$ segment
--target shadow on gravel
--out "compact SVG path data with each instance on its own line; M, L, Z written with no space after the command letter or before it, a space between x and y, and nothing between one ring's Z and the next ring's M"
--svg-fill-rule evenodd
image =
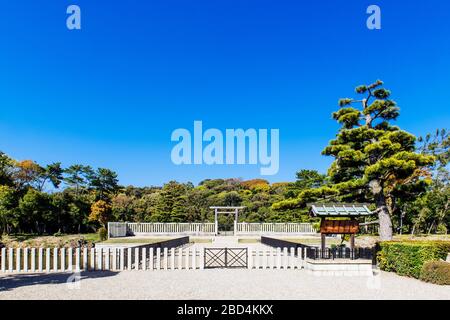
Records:
M14 289L20 287L44 284L53 284L72 283L86 279L101 278L107 277L114 276L118 274L118 272L104 271L99 271L97 272L82 272L78 274L74 273L66 273L44 274L13 274L5 276L0 277L0 291L6 291Z

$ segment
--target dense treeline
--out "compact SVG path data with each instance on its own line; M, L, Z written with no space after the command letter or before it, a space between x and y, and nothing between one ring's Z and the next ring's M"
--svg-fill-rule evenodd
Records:
M342 125L334 140L324 149L323 154L335 158L326 175L313 170L301 170L297 174L295 182L269 184L266 180L258 179L243 181L239 179L207 179L195 186L191 183L168 182L161 187L120 186L115 171L103 168L94 169L89 166L77 164L64 168L57 162L42 166L31 160L17 161L0 151L0 233L78 233L94 230L110 221L163 222L184 222L213 221L213 213L209 206L246 206L245 211L240 215L241 220L248 222L300 222L311 221L306 209L309 202L359 202L370 203L379 221L382 239L390 239L393 230L402 233L447 233L450 227L450 176L448 168L450 157L450 136L446 130L439 130L423 138L419 138L390 124L399 116L399 109L390 97L390 91L383 88L381 80L372 84L356 87L356 93L364 96L363 100L347 98L339 100L340 109L331 116ZM226 225L232 223L233 219L222 215L219 222ZM352 106L356 103L361 104L359 108Z
M51 234L56 232L69 233L90 231L110 221L174 222L214 221L211 206L241 205L247 208L240 217L247 222L266 221L282 222L289 221L308 221L309 218L304 210L272 210L273 203L295 196L301 188L316 183L316 177L325 178L316 172L304 170L298 174L299 183L275 183L271 185L265 180L259 179L244 181L237 179L225 179L203 180L197 187L190 183L169 182L160 187L146 187L122 186L118 184L117 174L111 170L103 168L95 170L88 166L78 165L62 168L60 163L54 163L43 167L31 160L17 161L10 158L5 153L0 153L0 208L1 230L6 233L46 233ZM231 222L224 215L222 223L226 224Z

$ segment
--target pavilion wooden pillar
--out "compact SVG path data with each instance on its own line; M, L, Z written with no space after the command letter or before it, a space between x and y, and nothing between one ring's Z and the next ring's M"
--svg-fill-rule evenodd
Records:
M326 235L325 233L321 233L321 245L322 255L325 250L326 246Z
M351 250L354 250L355 248L355 235L353 232L350 236L350 246Z

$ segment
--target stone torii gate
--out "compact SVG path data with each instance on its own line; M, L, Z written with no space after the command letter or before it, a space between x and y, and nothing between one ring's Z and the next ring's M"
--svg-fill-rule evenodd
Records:
M242 206L213 206L209 209L214 209L215 219L215 235L217 236L219 231L218 228L218 215L221 214L234 214L234 225L233 234L236 235L237 229L238 220L239 210L242 210L246 207Z

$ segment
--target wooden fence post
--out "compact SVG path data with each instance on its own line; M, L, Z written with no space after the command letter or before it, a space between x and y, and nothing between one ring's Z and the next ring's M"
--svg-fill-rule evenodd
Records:
M110 270L110 250L109 248L105 248L105 261L104 270Z
M120 270L123 271L124 269L124 268L125 262L124 264L125 252L124 254L125 249L124 248L120 248Z
M97 252L97 269L100 270L104 270L103 267L103 252L102 248L98 248L96 254Z
M164 270L168 270L168 248L164 248Z
M81 260L80 249L78 246L75 251L76 251L75 264L76 262L76 272L80 272L81 266Z
M292 247L290 249L290 268L293 269L295 268L295 249L296 248Z
M8 251L8 270L9 272L13 272L14 269L13 264L14 253L12 248L9 248Z
M51 250L52 249L48 248L46 250L46 271L47 273L51 271L50 267L51 259L50 261L51 255Z
M1 248L1 270L2 272L6 272L6 258L7 260L6 253L6 248Z
M199 252L200 260L199 258L200 262L200 269L203 270L204 268L204 250L200 250L202 249L200 248Z
M180 248L178 250L178 269L181 270L183 269L183 263L182 265L183 259L183 250L184 249Z
M36 268L36 250L37 249L33 248L31 250L31 272L35 272Z
M130 271L132 270L132 251L131 253L132 248L128 247L130 248L127 248L127 270Z
M160 270L161 264L161 249L159 246L156 251L156 270Z
M39 248L39 258L38 267L38 271L41 272L43 271L43 248Z
M28 272L28 248L24 248L24 272Z
M134 270L139 270L139 258L140 260L139 252L139 248L135 248L135 262L134 260L135 265Z
M251 247L249 247L248 250L248 269L252 269L253 267L253 252Z
M283 250L283 266L284 270L287 270L288 268L289 263L288 250L286 246Z
M84 271L88 271L88 249L89 248L85 247L83 249L83 269Z
M174 270L175 268L175 248L171 248L170 256L171 262L171 270Z
M154 265L154 249L152 246L150 249L149 265L150 270L153 271L155 266Z
M21 270L21 248L17 248L16 251L16 272L20 272Z
M71 273L73 270L73 248L71 247L69 248L68 249L68 269Z
M194 246L191 251L192 251L192 269L195 270L196 268L196 250Z
M91 248L90 253L90 267L89 269L93 271L94 270L96 270L95 261L95 248Z
M58 257L59 259L58 250L59 252L58 248L55 247L53 251L53 270L54 272L58 272Z
M61 248L60 255L60 269L63 273L66 269L66 260L65 262L66 256L66 250L65 248Z
M142 270L147 270L147 263L146 252L146 248L144 248L146 247L142 248Z

